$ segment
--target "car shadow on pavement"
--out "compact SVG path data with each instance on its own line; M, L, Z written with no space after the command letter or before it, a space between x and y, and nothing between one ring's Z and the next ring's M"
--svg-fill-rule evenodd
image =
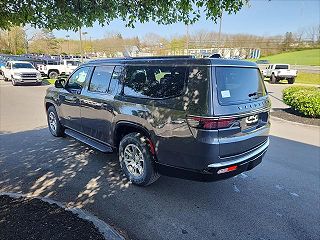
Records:
M318 147L278 137L271 136L271 145L261 165L251 171L230 179L213 183L194 182L175 178L162 177L152 185L144 188L131 185L120 170L116 154L103 154L70 138L52 138L47 128L28 131L15 133L3 133L0 137L0 192L10 192L23 193L32 196L50 197L55 200L67 203L71 207L84 208L110 224L126 230L129 236L135 239L181 239L187 234L187 239L224 239L226 233L231 234L227 237L246 239L253 229L259 229L254 238L259 239L303 239L315 237L318 231L304 226L313 226L317 213L312 209L306 209L305 205L317 204L318 189L316 188L319 171L318 161L319 151ZM298 232L287 227L293 223L304 230ZM287 209L294 209L294 213L290 213L290 218L279 218L280 215L289 214ZM229 230L234 229L234 236ZM269 231L278 228L277 232Z
M120 170L115 154L103 154L70 138L55 138L50 135L47 128L15 133L1 133L0 138L1 145L0 162L0 166L2 173L0 180L0 190L3 192L19 192L27 194L31 196L54 197L60 191L67 191L77 193L73 201L68 202L73 207L81 207L93 201L94 197L100 189L100 182L107 182L109 185L108 190L105 194L113 194L116 189L123 189L128 187L129 183L123 176Z

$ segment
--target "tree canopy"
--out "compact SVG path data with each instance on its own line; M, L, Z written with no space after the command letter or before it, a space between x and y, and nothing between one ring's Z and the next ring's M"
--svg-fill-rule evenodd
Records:
M232 13L238 12L248 0L152 0L0 0L0 28L7 29L13 26L23 26L27 24L40 28L45 28L51 30L55 29L74 30L82 26L91 27L96 20L100 25L106 25L115 19L121 19L126 22L127 26L134 27L135 22L143 22L154 21L160 24L169 24L177 22L183 22L186 24L191 24L195 22L200 18L200 14L203 12L206 18L216 22L223 12Z

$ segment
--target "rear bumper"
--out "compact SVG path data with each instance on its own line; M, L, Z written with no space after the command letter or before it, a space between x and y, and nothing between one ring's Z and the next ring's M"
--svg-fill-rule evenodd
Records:
M201 170L197 170L181 168L167 165L158 163L156 165L156 169L160 174L168 176L186 179L198 181L216 181L229 178L237 175L243 172L251 170L262 162L262 159L267 150L269 143L269 138L265 142L253 150L236 158L231 161L227 161L208 165L208 168ZM219 170L227 168L232 166L236 166L236 170L224 173L218 174Z
M277 78L288 79L295 78L297 76L291 75L278 75L276 76Z

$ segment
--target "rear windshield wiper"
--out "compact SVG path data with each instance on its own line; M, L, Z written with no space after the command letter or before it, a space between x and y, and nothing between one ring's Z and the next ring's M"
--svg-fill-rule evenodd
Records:
M251 97L257 96L257 98L260 94L260 96L263 95L263 92L252 92L254 93L249 93L248 96Z

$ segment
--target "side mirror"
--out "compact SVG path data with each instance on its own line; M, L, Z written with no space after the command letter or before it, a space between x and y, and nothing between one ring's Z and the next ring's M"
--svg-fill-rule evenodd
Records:
M58 79L54 82L56 83L54 84L56 88L64 88L65 86L65 79Z

